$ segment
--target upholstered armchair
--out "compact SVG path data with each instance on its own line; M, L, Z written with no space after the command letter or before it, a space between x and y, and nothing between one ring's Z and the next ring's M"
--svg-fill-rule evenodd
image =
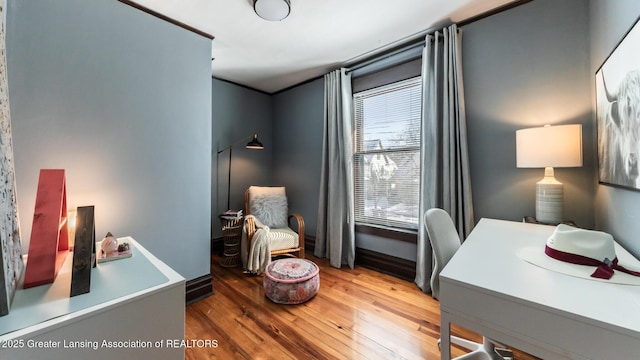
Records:
M300 214L288 213L288 205L285 187L265 187L251 186L245 193L245 220L241 250L244 268L251 272L261 272L269 261L271 257L283 255L304 258L304 220ZM261 259L257 251L264 251L268 249L270 256L263 254ZM264 244L254 244L255 241L260 241Z

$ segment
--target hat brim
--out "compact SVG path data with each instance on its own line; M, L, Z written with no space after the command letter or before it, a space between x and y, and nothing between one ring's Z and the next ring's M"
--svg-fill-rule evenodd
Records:
M608 280L591 277L591 275L597 268L593 266L577 265L561 261L550 257L544 253L544 248L534 247L525 247L518 249L517 254L519 258L539 267L552 271L576 277L594 281L601 281L610 283L640 286L640 277L638 277L616 270L612 278ZM615 242L616 254L620 264L629 270L640 271L640 262L636 259L619 245Z

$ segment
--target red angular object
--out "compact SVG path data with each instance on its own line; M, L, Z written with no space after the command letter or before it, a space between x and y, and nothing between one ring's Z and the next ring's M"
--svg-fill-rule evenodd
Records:
M27 262L23 287L28 288L53 283L59 270L66 258L69 248L69 239L67 221L65 170L61 169L41 169L40 172L34 212Z

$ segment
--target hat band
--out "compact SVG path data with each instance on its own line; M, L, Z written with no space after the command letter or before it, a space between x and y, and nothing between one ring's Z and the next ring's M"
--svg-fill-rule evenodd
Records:
M614 274L614 269L621 271L634 276L640 276L640 272L629 270L618 264L618 261L617 257L612 260L606 259L603 261L598 260L584 256L560 251L552 248L547 245L545 248L545 254L557 260L580 265L597 266L597 268L591 276L592 277L609 280Z

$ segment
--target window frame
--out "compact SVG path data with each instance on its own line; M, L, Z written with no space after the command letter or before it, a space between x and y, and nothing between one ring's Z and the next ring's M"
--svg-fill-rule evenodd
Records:
M417 86L421 89L421 76L417 75L409 78L385 84L358 92L353 94L353 113L354 111L353 124L354 128L353 155L354 189L357 189L357 182L365 178L365 162L357 158L369 155L373 155L408 152L420 152L420 141L415 145L400 147L394 147L390 149L365 149L364 142L365 142L362 122L364 119L358 117L358 102L357 98L365 98L365 93L375 92L380 93L397 91ZM400 226L401 221L391 220L391 224L376 220L381 218L365 215L364 197L359 197L360 193L357 190L354 196L354 205L356 229L359 232L381 236L407 242L415 243L417 239L418 228L419 224L419 213L417 223L413 223L405 222L406 226ZM422 165L418 160L418 174ZM383 88L395 88L395 89L388 90ZM422 115L422 109L418 112Z
M418 233L418 229L409 229L395 228L385 227L377 225L355 222L355 229L356 233L372 235L379 237L415 244L417 244Z

